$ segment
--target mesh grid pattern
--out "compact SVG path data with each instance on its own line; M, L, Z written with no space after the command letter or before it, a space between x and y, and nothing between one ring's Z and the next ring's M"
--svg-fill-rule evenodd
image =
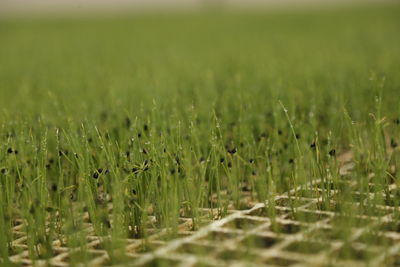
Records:
M315 189L302 192L305 196L299 197L292 196L295 190L274 199L276 217L272 218L267 216L268 205L261 203L256 203L251 209L239 211L211 224L188 237L176 240L158 249L153 253L143 255L135 264L142 266L167 266L172 264L176 266L250 266L254 265L283 266L380 266L384 265L395 266L400 265L400 223L395 222L394 215L397 209L391 206L376 206L373 211L373 215L357 215L353 218L358 221L358 226L351 229L351 233L335 233L333 224L340 214L334 210L335 201L330 201L331 208L322 208L321 203L321 193L326 190L320 181L312 185ZM364 238L371 233L370 229L374 229L373 234L377 236L377 243L373 245L364 243ZM290 201L297 201L295 211L289 206ZM344 242L340 235L348 235L348 242ZM358 206L363 203L355 201L347 204ZM355 183L347 183L348 187L357 188ZM330 194L333 199L337 191L331 190ZM390 190L394 191L396 185L390 185ZM354 195L360 195L360 192L354 191ZM370 183L370 188L375 185Z
M14 254L8 258L13 263L25 266L71 266L71 255L80 252L80 248L70 248L65 244L65 240L55 239L52 243L52 249L54 256L49 259L38 259L32 260L29 255L28 244L28 238L26 232L24 231L25 225L24 221L16 218L13 229L13 240L11 244ZM156 220L155 216L149 216L147 225L145 230L146 236L142 238L124 239L126 261L135 262L136 259L145 253L166 245L171 238L169 229L161 229L156 226ZM104 241L107 237L97 236L90 220L88 212L85 212L83 216L83 231L86 232L86 253L85 257L90 259L84 264L91 266L106 266L110 265L110 257L107 251L104 247ZM193 219L185 216L179 217L178 236L189 236L196 232L196 228L209 224L213 220L221 218L220 210L204 208L199 211L200 215L196 222L196 226L194 228ZM242 192L242 202L246 202L247 207L252 206L250 192ZM228 206L227 214L233 214L237 212L233 207L232 202ZM108 203L108 210L112 212L112 204ZM36 249L42 249L38 245Z
M11 262L26 266L70 266L70 258L72 253L79 252L79 248L70 248L65 245L64 246L60 240L53 241L52 248L55 255L52 258L44 260L35 260L34 265L29 255L26 233L24 231L24 225L21 220L17 220L13 229L13 234L15 239L12 243L13 250L19 252L9 258ZM146 251L159 247L165 244L166 240L167 230L163 229L149 228L145 230L148 234L147 238L129 239L124 240L126 245L125 255L133 260ZM100 266L109 265L109 256L103 245L104 237L96 236L92 224L85 221L84 226L84 231L88 233L86 237L87 247L86 256L89 258L88 265L93 266ZM181 234L190 235L193 231L192 219L188 218L180 218L179 231ZM203 217L203 223L207 222L207 217ZM85 217L87 221L88 215L86 212Z
M251 203L251 193L244 192L243 199L250 207L244 210L235 210L230 204L227 217L221 219L217 210L203 209L201 219L203 225L208 224L197 231L193 230L192 218L179 218L179 238L172 240L167 239L168 229L158 229L151 224L151 216L146 238L125 240L125 256L129 259L122 265L130 264L140 266L247 266L255 265L282 266L324 266L329 265L346 266L379 266L383 265L400 266L400 222L396 221L396 212L400 212L390 200L384 205L377 205L370 211L352 216L357 226L347 233L338 233L333 226L336 220L342 216L337 209L336 197L340 196L339 190L331 188L331 182L317 180L275 197L272 203ZM17 253L9 257L12 262L26 266L70 266L72 256L79 248L69 248L59 240L53 240L54 256L49 259L32 261L29 256L26 234L23 221L17 220L13 229L14 239L12 246ZM86 233L87 253L90 259L87 264L91 266L110 266L110 257L103 245L104 237L96 236L86 211L83 219ZM372 198L383 194L372 181L368 185L371 193L360 193L358 183L347 181L342 175L343 185L351 190L352 200L345 204L358 207L370 199L363 197L367 194ZM396 199L398 189L394 183L388 186L391 199ZM370 233L378 237L376 245L367 244L364 240ZM347 236L347 242L343 242L343 235ZM329 201L323 201L327 194ZM211 223L212 218L217 219Z

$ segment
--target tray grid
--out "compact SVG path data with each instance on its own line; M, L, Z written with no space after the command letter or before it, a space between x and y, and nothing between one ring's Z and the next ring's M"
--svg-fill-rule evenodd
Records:
M306 187L302 186L296 189L275 198L275 218L267 216L268 203L257 203L251 209L238 211L218 221L212 223L191 236L173 241L167 245L140 257L134 265L142 266L153 265L166 266L171 263L183 266L248 266L256 265L281 266L381 266L385 264L389 266L400 264L400 224L394 230L383 229L382 225L396 223L395 214L399 209L391 206L377 205L372 216L360 214L349 218L361 221L358 227L351 228L346 240L338 238L338 233L334 233L335 221L341 218L337 211L321 208L322 197L299 197L293 195ZM364 237L372 235L383 243L373 245L364 243ZM305 188L317 187L315 192L327 191L320 180ZM295 201L300 204L294 209L287 206L290 201ZM339 190L330 190L331 199L338 195ZM355 190L358 184L347 181L347 185ZM355 201L347 204L359 207L364 203ZM389 188L391 192L396 191L396 187L393 183ZM377 192L367 194L372 197L383 193ZM334 207L336 202L330 199L329 203ZM354 191L354 195L360 195L360 192ZM370 182L369 186L373 188L374 184Z
M201 210L201 223L205 226L195 230L191 218L182 217L179 221L178 238L171 240L168 236L169 229L158 229L153 224L157 219L150 215L146 238L128 239L123 240L125 247L124 255L127 259L121 266L131 265L138 266L246 266L258 265L293 266L363 266L400 265L400 224L399 220L400 208L392 201L399 197L397 186L393 183L387 186L387 192L383 192L382 187L373 183L373 176L367 184L368 193L360 192L360 184L343 175L336 184L331 181L314 180L307 184L300 186L274 198L273 202L257 203L252 202L251 192L243 192L241 206L248 206L243 210L236 210L231 202L226 217L222 218L218 210L205 208ZM80 248L70 248L65 245L65 240L55 239L52 244L54 256L49 259L32 261L29 256L26 233L24 232L25 222L18 218L13 229L14 240L10 246L17 252L10 257L11 262L26 266L70 266L75 253L81 253ZM84 264L91 266L111 266L110 256L104 246L105 237L97 236L89 219L89 214L85 212L82 219L86 236L86 256L90 259ZM335 227L339 221L353 220L354 226L344 233L338 233ZM368 201L377 197L384 199L386 204L372 206L372 210L363 210ZM347 206L349 211L357 210L361 214L350 214L346 217L341 212L339 203ZM348 199L338 201L343 195L343 188L347 188ZM368 240L372 236L377 244L369 244ZM110 202L107 210L112 211L112 206Z

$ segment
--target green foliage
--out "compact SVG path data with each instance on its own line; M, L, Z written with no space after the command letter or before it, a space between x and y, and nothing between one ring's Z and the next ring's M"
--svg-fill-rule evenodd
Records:
M122 261L123 239L146 237L151 215L156 217L155 227L171 229L171 237L175 236L180 216L194 218L194 228L199 227L200 208L214 208L223 216L231 202L238 210L247 206L241 202L244 191L249 191L253 201L263 202L316 178L333 183L332 188L341 192L335 200L343 204L352 197L348 188L341 187L343 180L348 179L359 183L361 192L369 193L369 176L385 193L382 198L367 199L365 207L354 210L342 204L339 211L345 216L355 212L373 215L377 204L390 203L397 208L398 200L390 198L389 184L398 184L399 155L396 146L400 141L400 62L399 8L370 8L289 12L207 13L141 15L107 18L43 19L1 20L0 26L0 214L0 263L13 253L10 243L12 239L11 229L16 219L25 221L30 259L49 258L53 253L50 241L58 237L70 247L81 247L80 252L71 256L71 262L87 261L82 214L87 211L97 236L106 236L104 245L114 263ZM346 176L339 175L340 156L349 150L353 153L354 171ZM357 222L338 220L336 227L343 233ZM322 196L321 205L327 208L332 197L328 194ZM289 204L295 212L295 200ZM275 217L273 208L266 212Z

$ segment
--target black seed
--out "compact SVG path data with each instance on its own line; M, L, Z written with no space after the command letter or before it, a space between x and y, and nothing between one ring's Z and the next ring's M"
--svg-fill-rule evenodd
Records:
M128 150L126 153L126 157L130 157L130 152Z
M135 173L139 171L139 168L134 167L133 169L132 167L132 172Z
M200 163L205 162L205 158L203 157L202 156L199 160Z
M134 189L132 189L132 194L137 195L137 191Z
M230 150L228 148L228 153L230 153L232 155L236 153L237 152L237 148L234 148Z
M148 154L147 150L144 148L142 148L142 153L144 154Z
M98 172L94 172L92 177L95 179L98 179L99 175L99 173Z
M300 134L295 134L295 138L298 139L300 139Z
M12 152L13 154L13 149L12 148L8 148L7 151L7 153L11 154Z
M225 161L224 157L221 157L220 159L220 163L223 163Z
M256 171L254 169L252 172L253 177L254 176L256 175Z
M232 167L232 163L230 162L228 162L228 167L231 168Z
M143 135L139 132L137 136L139 137L137 138L141 138L142 136Z
M291 164L295 163L294 162L294 159L291 158L291 160L290 158L288 162Z
M393 121L393 122L398 125L400 125L400 118L398 118Z
M278 135L282 135L283 133L283 131L279 129L278 130Z
M163 151L165 154L167 152L166 148L164 148Z
M251 164L255 162L255 158L254 160L253 158L249 160L249 164L250 162Z
M93 141L94 140L90 137L87 139L88 143L92 143Z
M311 149L315 149L316 147L316 143L314 142L312 143L311 143L310 147Z
M332 157L336 155L336 151L337 150L333 149L328 152L331 157L332 155Z
M180 159L177 155L175 158L176 163L179 165L181 164Z
M46 169L50 169L51 167L51 165L49 164L47 164L45 165Z
M52 184L51 186L51 190L55 192L55 190L56 192L58 188L56 184Z
M170 172L172 175L175 174L175 169L171 169Z
M104 169L100 168L96 170L98 171L97 172L100 174L104 171L102 170Z
M7 170L6 168L3 168L0 170L1 174L6 174Z
M46 207L45 210L50 213L51 212L54 210L52 207Z
M143 127L144 131L146 131L147 133L148 129L148 125L146 124L145 123Z
M398 143L392 138L391 137L390 145L392 148L396 148L398 145Z

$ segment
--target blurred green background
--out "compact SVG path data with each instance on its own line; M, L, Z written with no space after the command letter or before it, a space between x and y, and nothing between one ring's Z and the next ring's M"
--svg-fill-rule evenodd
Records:
M0 104L2 115L23 117L41 114L49 120L59 120L61 115L79 119L86 117L93 119L103 111L136 113L141 107L150 109L154 100L168 109L184 110L194 104L200 113L208 113L212 107L217 110L232 107L232 114L242 104L251 104L258 113L271 109L270 105L279 100L307 115L311 111L334 119L336 112L347 106L357 119L367 116L374 103L376 83L371 82L371 77L386 79L384 88L385 104L383 108L389 112L398 111L400 56L399 36L400 20L400 8L396 6L380 7L322 9L318 11L303 11L238 12L189 12L136 14L98 18L94 17L17 19L6 19L0 21Z

